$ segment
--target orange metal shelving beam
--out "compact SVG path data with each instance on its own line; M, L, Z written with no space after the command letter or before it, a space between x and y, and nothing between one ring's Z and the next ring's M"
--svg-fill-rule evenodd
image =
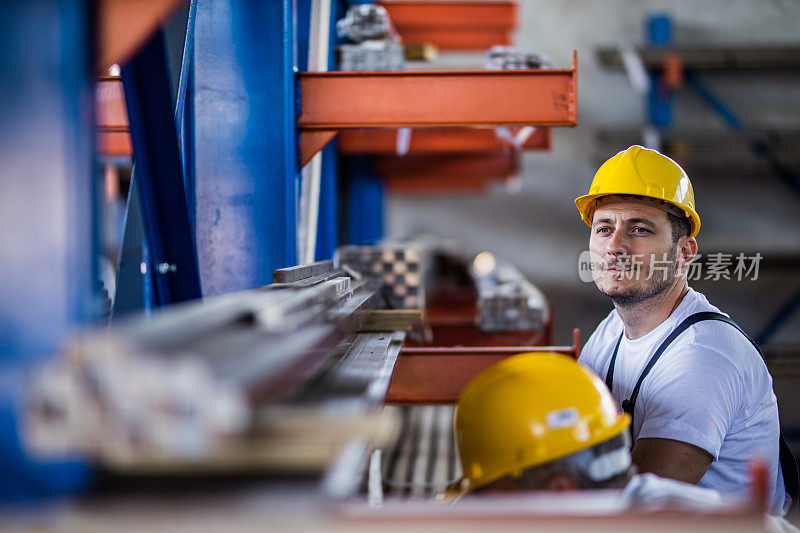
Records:
M513 41L513 32L517 25L517 2L511 1L478 2L434 1L403 1L381 1L379 3L388 11L389 17L404 44L431 43L441 50L485 50L494 45L510 45Z
M377 174L384 177L396 177L421 178L425 176L465 176L501 178L508 177L519 171L518 154L511 150L481 153L429 154L411 154L404 156L377 156L374 161L374 169Z
M305 73L299 75L302 111L297 123L301 133L301 160L304 165L341 130L408 127L421 128L510 125L557 126L574 126L577 122L576 81L577 56L573 51L572 67L567 69L490 71L346 72ZM102 153L130 154L127 119L121 83L118 78L102 78L97 87L99 144ZM445 151L448 146L460 146L458 150L472 149L476 144L485 148L499 140L489 140L494 132L472 128L454 132L418 130L412 133L412 147L416 137L422 138L421 152ZM529 145L539 143L543 130L529 138ZM381 136L385 143L386 133L373 130L372 135ZM346 140L354 140L363 133L351 133Z
M420 128L412 130L408 154L423 154L465 152L486 152L502 150L511 146L510 142L500 139L492 128ZM397 129L353 129L341 131L338 138L338 147L340 152L346 154L394 154L397 150ZM551 132L549 127L538 127L520 147L524 150L549 150L551 145Z
M402 349L396 363L389 388L384 403L405 405L414 404L452 404L456 402L462 390L474 377L487 368L503 359L519 353L527 352L541 353L556 352L578 358L580 354L580 330L573 331L573 346L512 346L490 347L423 347Z
M98 19L98 35L97 68L100 73L114 63L121 63L129 59L163 23L165 23L186 0L102 0L97 3Z
M574 126L577 122L576 82L577 54L573 52L572 67L568 69L516 70L364 72L325 72L300 74L301 114L297 122L301 130L301 159L304 164L342 129L368 128L519 125L548 126Z
M501 151L468 153L430 154L411 154L404 156L379 156L375 158L374 167L376 174L383 178L389 192L393 194L415 194L476 193L484 192L490 185L502 182L516 175L519 170L519 154L515 151L507 149Z
M100 154L118 156L132 156L132 150L127 113L121 81L119 77L103 77L95 85L96 118L97 136L97 149Z
M426 178L390 177L383 180L387 191L390 195L419 196L429 197L435 195L481 195L487 193L492 186L506 183L508 179L468 176L456 178L452 177L435 176Z

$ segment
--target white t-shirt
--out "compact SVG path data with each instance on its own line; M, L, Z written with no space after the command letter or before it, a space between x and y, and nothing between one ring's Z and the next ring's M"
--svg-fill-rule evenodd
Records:
M744 335L728 324L718 321L703 321L690 327L675 339L659 359L643 382L634 409L633 438L666 438L689 443L709 452L715 459L697 486L715 489L722 494L747 495L749 488L748 464L759 457L767 463L769 478L775 481L771 513L782 515L786 496L779 464L779 428L777 402L772 389L772 379L760 355ZM720 312L701 294L690 288L681 303L667 319L643 337L632 341L624 335L618 350L613 379L612 394L618 404L629 398L644 367L663 340L689 315L704 311ZM614 309L599 325L582 350L579 360L605 380L614 348L623 330L623 323Z

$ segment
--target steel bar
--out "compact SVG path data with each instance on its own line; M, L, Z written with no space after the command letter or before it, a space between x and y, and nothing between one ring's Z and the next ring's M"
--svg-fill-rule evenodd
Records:
M273 281L276 283L289 283L324 274L334 270L334 265L332 260L326 260L317 262L310 264L280 269L276 269L273 273Z
M702 70L800 70L800 48L785 46L749 46L745 47L699 47L643 48L636 50L647 68L656 69L663 67L665 60L669 55L678 54L685 69ZM619 50L615 48L604 48L597 51L597 59L602 67L622 71L623 65Z
M495 347L405 347L401 352L401 356L424 355L442 355L446 356L451 355L455 356L470 355L506 355L527 352L554 352L567 354L574 356L575 350L575 346L497 346Z
M405 337L404 331L369 333L363 332L355 334L342 347L343 354L329 365L325 367L314 377L306 382L287 402L293 403L322 405L328 407L347 404L352 408L358 406L359 409L372 409L381 407L390 383L392 374Z

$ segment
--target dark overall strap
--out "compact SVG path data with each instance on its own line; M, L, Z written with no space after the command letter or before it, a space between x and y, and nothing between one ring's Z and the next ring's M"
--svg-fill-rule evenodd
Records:
M623 336L624 336L624 327L622 332L615 346L609 366L605 381L606 385L609 390L613 390L613 378L616 360L618 352L619 347Z
M676 328L661 344L648 362L638 379L630 398L622 402L621 408L631 416L631 433L633 426L633 414L636 401L643 381L668 346L686 329L697 322L708 320L722 321L731 325L747 338L760 355L764 357L760 348L731 318L723 314L715 312L700 312L689 316L680 323ZM800 518L800 478L796 460L784 438L781 431L779 442L779 459L784 479L785 490L792 499L792 504L786 518L796 524ZM624 333L624 329L615 347L606 378L606 383L611 391L616 359L619 347Z

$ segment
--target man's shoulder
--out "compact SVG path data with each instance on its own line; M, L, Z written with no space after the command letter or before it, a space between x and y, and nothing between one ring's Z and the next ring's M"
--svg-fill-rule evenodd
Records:
M747 363L761 362L761 357L758 351L746 335L731 324L718 320L711 319L702 321L693 325L688 331L683 334L680 344L686 347L691 347L690 352L710 354L711 357L725 359L738 368ZM720 313L730 318L726 313L710 303L706 297L701 293L695 291L695 296L694 300L687 310L686 316L701 312L713 312Z

